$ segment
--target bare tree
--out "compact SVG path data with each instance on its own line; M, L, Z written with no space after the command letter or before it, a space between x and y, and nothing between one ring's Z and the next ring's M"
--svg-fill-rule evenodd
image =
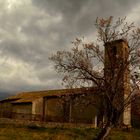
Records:
M71 43L75 46L69 51L59 51L55 54L49 58L55 63L55 68L59 73L63 73L65 82L72 83L72 86L77 85L80 87L86 86L95 87L99 90L97 93L99 98L98 107L102 108L101 113L106 119L106 123L102 130L97 139L102 140L106 137L111 129L112 128L119 125L122 116L124 111L130 106L131 102L133 102L135 98L135 91L139 89L138 82L139 84L139 76L136 70L140 62L140 47L139 49L140 41L140 29L135 27L134 23L130 23L130 24L126 22L126 18L118 18L115 22L112 16L106 19L102 18L97 18L95 24L97 31L97 39L96 43L86 43L83 39L75 38L77 39ZM118 48L113 48L113 43L121 41L126 44L127 48L125 54L119 53L121 54L115 52L118 51ZM111 51L109 46L112 46ZM125 87L126 91L123 91ZM92 104L92 99L90 103Z

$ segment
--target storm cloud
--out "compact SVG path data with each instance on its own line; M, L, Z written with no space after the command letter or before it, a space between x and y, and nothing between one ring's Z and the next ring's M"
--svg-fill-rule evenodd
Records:
M28 0L24 0L20 1L16 0L0 0L0 67L0 93L9 93L13 94L17 92L35 90L42 90L62 88L61 83L61 76L56 73L54 69L53 64L48 58L55 52L58 50L68 49L72 46L70 42L75 39L74 38L83 36L89 40L93 40L95 37L95 28L94 23L97 17L104 17L113 16L117 18L126 16L129 21L133 21L139 26L140 22L139 18L140 8L140 4L139 0L85 0Z

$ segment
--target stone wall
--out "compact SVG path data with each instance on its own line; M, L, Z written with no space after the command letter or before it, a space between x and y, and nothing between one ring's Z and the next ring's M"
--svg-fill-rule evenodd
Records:
M117 102L119 107L119 103L122 107L125 100L130 94L130 76L129 67L127 63L128 59L128 55L129 49L128 44L125 40L121 39L119 40L118 40L106 43L105 46L105 73L106 81L108 81L108 85L109 83L112 87L116 87L117 84L117 90L118 98ZM123 123L126 125L131 125L131 105L129 105L124 111L122 119L123 119ZM115 98L117 98L116 96Z
M44 112L45 117L45 121L50 121L59 122L57 121L62 122L63 122L64 117L63 119L64 114L63 109L63 104L61 99L59 98L48 98L50 99L46 98L45 101L44 106L44 110L45 114Z
M12 109L12 104L8 101L4 101L6 102L1 102L0 105L0 116L2 117L6 117L10 118L11 117Z
M20 119L31 120L32 118L32 104L30 103L21 103L19 104L13 104L12 109L12 118Z
M95 118L97 114L97 111L94 106L91 105L87 106L84 104L86 100L85 101L86 97L81 97L83 98L79 98L78 101L74 101L74 99L71 99L66 102L64 102L64 100L60 98L55 98L45 99L45 121L63 122L80 123L90 123L90 124L95 122Z
M33 119L38 120L43 120L43 110L44 104L43 97L41 98L39 98L35 100L33 100L32 105L32 114L33 114L35 118Z

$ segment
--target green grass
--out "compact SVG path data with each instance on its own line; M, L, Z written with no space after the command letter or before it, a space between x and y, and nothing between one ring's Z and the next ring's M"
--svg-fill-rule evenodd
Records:
M69 129L59 128L51 128L39 127L35 125L22 126L1 124L0 127L0 140L93 140L99 132L99 129L87 129L73 128ZM140 129L135 129L130 132L118 130L113 130L109 136L108 136L107 140L140 140Z

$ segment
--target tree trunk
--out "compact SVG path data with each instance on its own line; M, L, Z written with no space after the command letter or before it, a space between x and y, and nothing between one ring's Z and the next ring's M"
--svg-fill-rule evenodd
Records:
M105 140L105 139L109 134L111 130L112 127L110 126L105 126L101 131L95 140Z

